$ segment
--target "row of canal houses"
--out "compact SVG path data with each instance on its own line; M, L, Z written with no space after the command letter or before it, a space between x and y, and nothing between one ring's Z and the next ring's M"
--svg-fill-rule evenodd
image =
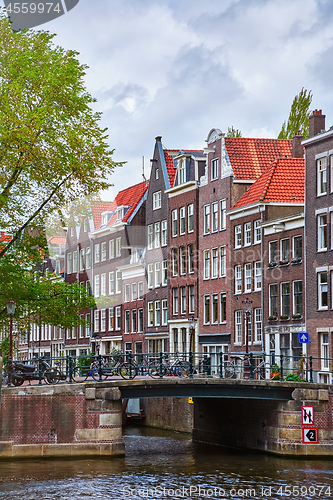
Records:
M97 306L95 310L81 311L88 325L69 330L33 328L30 337L32 350L38 341L42 354L61 355L81 355L90 352L108 354L115 348L132 353L172 351L210 353L213 365L217 364L217 353L243 353L270 354L274 360L281 354L300 357L303 352L324 360L314 360L318 381L331 382L329 356L332 352L333 236L333 130L325 131L325 116L316 109L310 117L310 138L304 141L299 134L291 140L227 137L217 128L209 132L204 150L164 149L161 136L156 138L149 179L119 192L114 201L94 204L91 217L84 217L67 229L64 255L55 255L56 268L67 282L80 281L94 294ZM299 342L299 332L309 332L310 342L304 345ZM21 345L21 351L31 356L31 345Z

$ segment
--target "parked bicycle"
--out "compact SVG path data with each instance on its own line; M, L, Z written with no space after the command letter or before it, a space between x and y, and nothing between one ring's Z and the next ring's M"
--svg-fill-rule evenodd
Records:
M164 354L161 356L157 356L149 363L148 368L148 374L153 378L161 378L165 376L189 376L191 372L191 363L188 361L181 358L177 352L173 361L170 360L170 354Z

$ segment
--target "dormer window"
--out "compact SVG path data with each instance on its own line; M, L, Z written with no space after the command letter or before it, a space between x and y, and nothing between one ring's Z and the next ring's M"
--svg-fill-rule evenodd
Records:
M117 208L117 218L116 222L121 222L124 217L129 207L127 206L121 206Z
M107 225L114 213L113 211L106 211L101 214L102 219L101 223L101 227L103 227Z
M179 184L183 184L186 183L186 161L183 157L182 159L180 159L178 163L179 167Z

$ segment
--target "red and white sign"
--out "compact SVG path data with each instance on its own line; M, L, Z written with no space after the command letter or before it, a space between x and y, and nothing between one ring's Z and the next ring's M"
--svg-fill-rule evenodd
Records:
M310 427L312 428L307 427L303 427L302 430L302 442L306 444L314 444L318 443L318 428L316 427Z
M312 406L302 406L302 425L313 425L314 423L314 407Z

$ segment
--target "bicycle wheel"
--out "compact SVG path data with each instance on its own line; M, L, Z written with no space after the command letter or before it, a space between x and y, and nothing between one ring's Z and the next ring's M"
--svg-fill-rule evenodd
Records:
M89 375L90 371L90 367L85 367L75 366L72 375L72 380L77 383L81 383L86 381Z
M175 376L179 376L180 377L185 376L183 377L191 375L190 374L190 363L186 361L179 361L172 367L172 371Z
M11 381L14 386L20 386L24 383L24 379L22 375L22 377L18 377L14 375L12 375L12 377Z
M54 368L51 367L44 372L44 379L46 383L51 384L56 384L59 382L60 378L60 373L58 369Z
M162 369L162 377L167 375L168 373L168 369L167 367L163 362L161 366L159 362L160 361L152 361L148 366L148 375L153 378L160 378L160 374Z
M90 374L95 381L100 381L100 375L99 371L100 371L99 363L100 362L96 361L94 362L93 362L90 368ZM108 377L109 374L106 368L102 366L101 369L101 377L102 381L105 381Z
M130 363L124 362L118 368L118 373L122 378L127 379L133 379L136 377L137 373L137 367L134 365Z
M229 363L225 363L223 367L223 377L227 379L232 379L236 378L236 373L234 365Z

